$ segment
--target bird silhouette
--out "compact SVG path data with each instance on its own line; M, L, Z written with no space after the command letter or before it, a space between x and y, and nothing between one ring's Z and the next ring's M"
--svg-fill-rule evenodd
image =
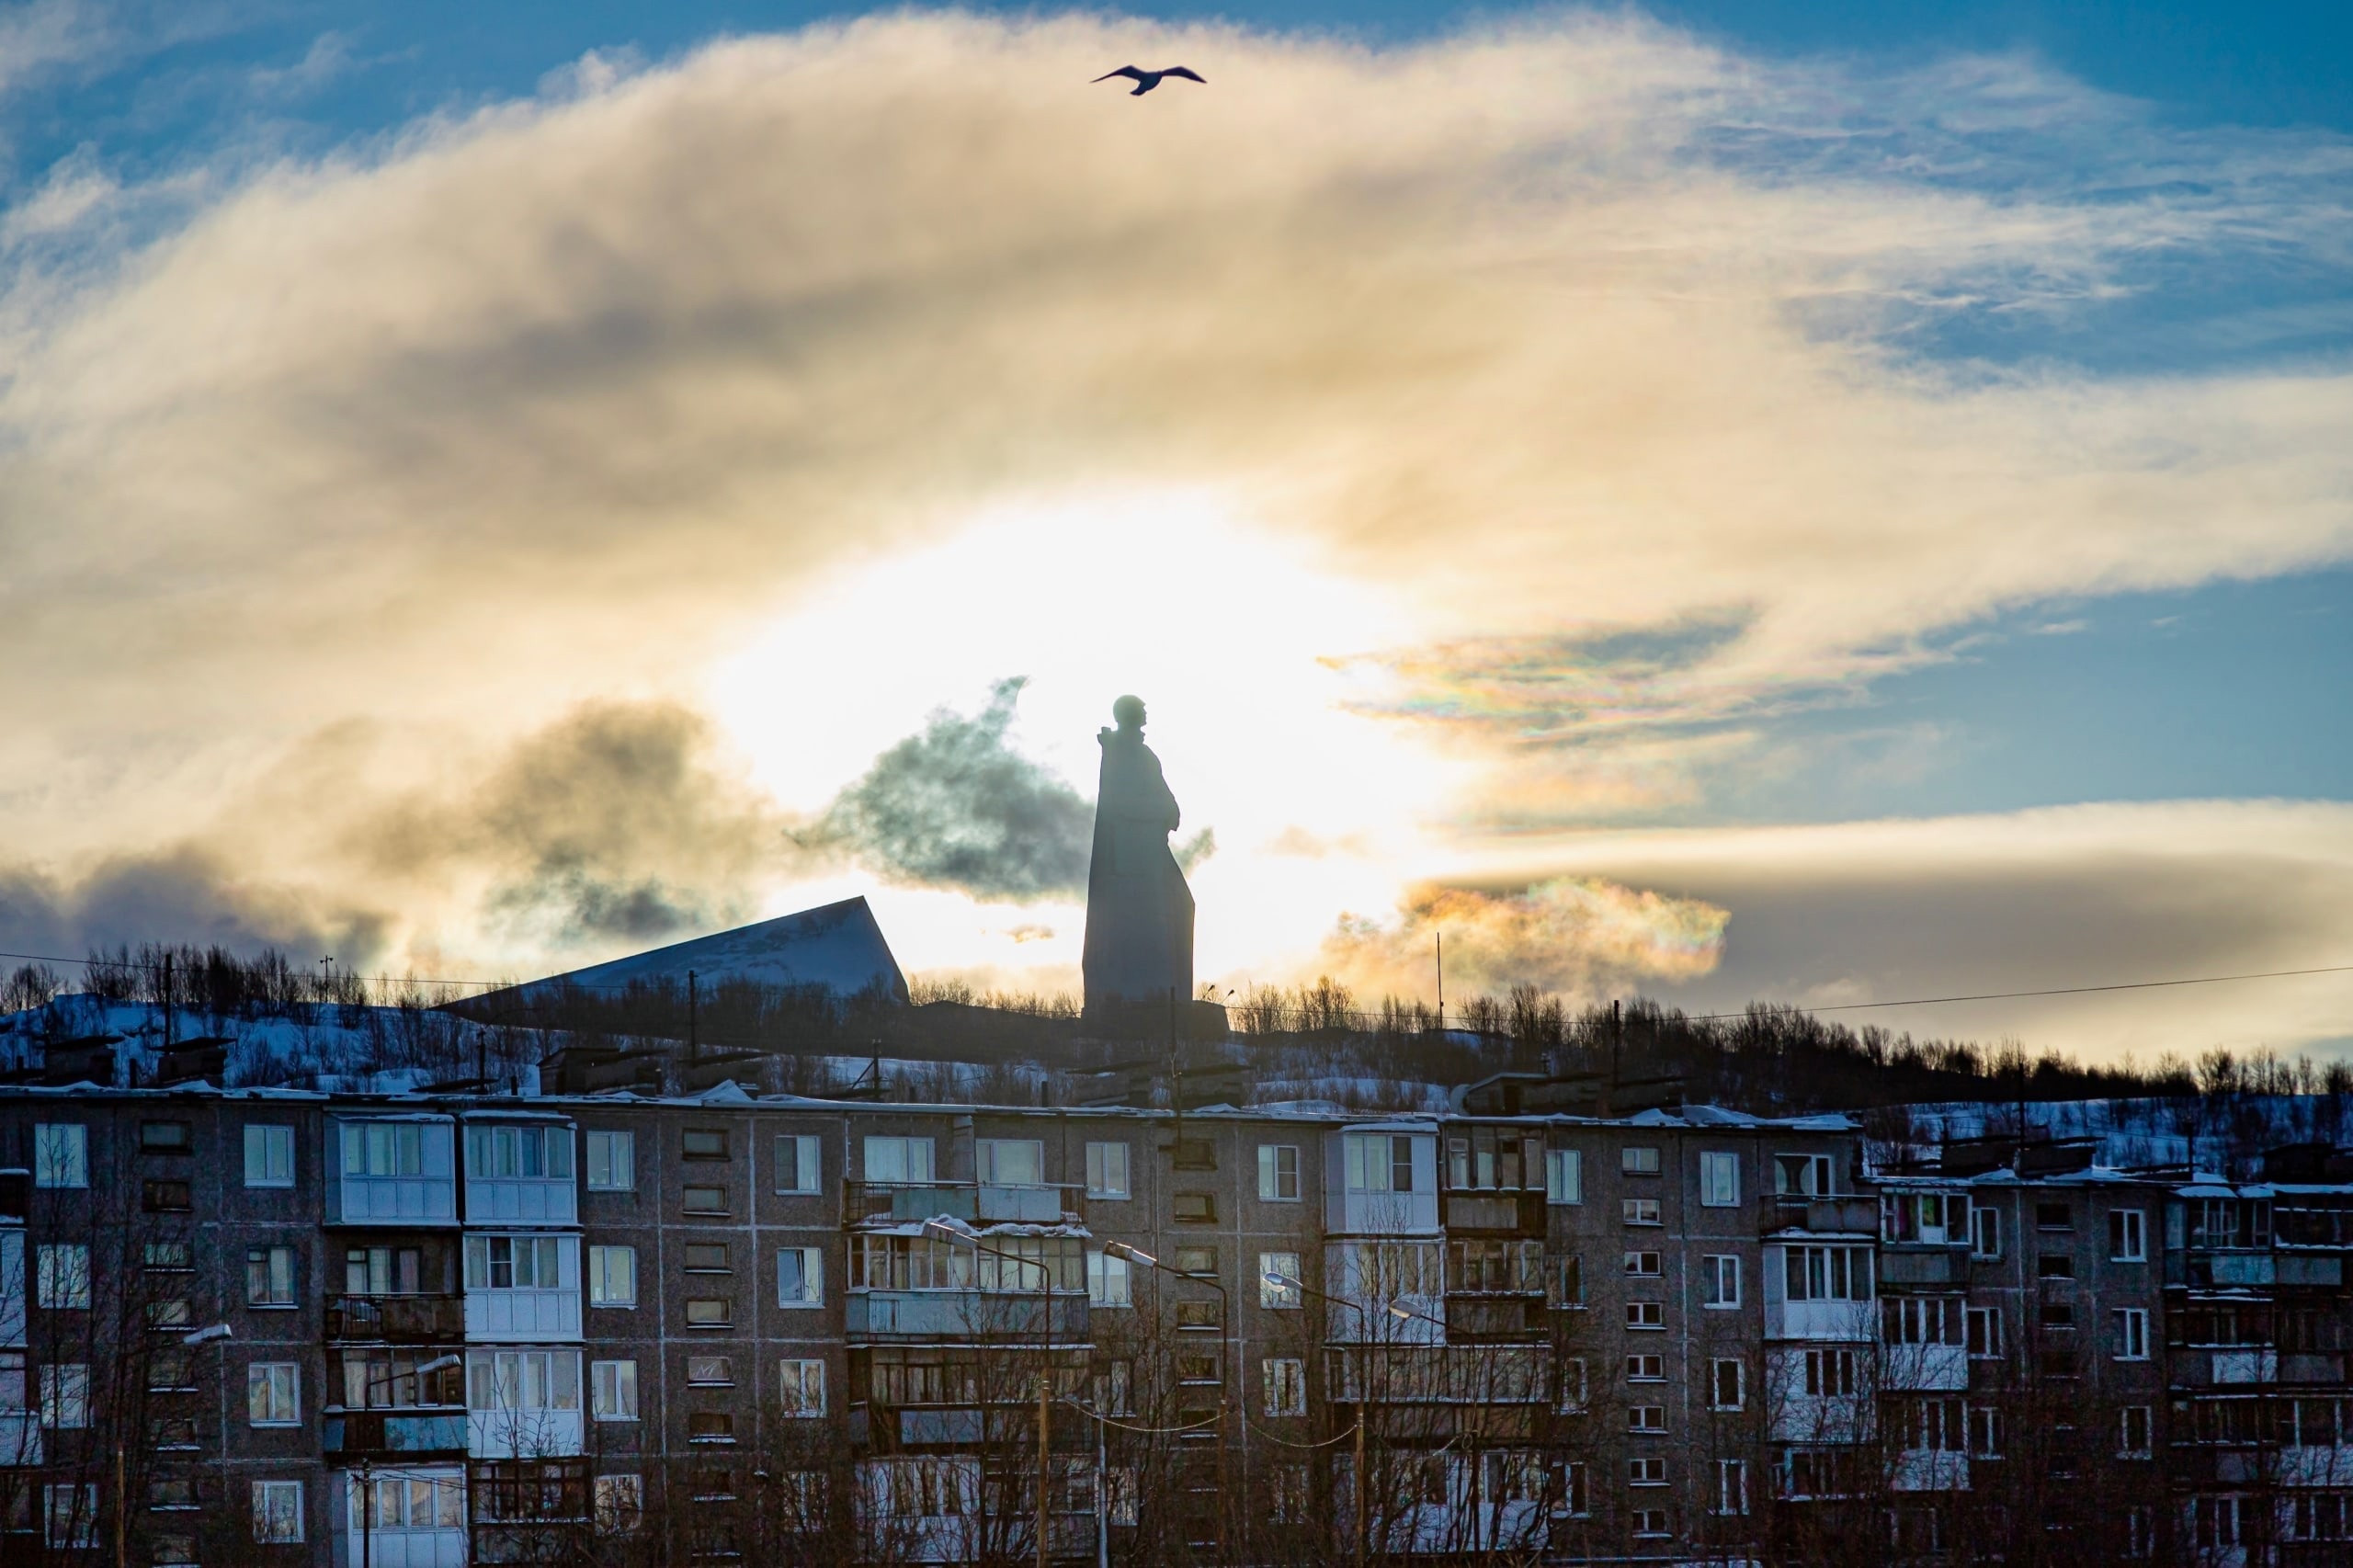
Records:
M1206 80L1188 68L1181 66L1154 71L1143 71L1132 65L1126 65L1094 80L1098 82L1118 77L1133 79L1137 85L1129 96L1141 96L1153 90L1165 79L1173 76L1205 85Z

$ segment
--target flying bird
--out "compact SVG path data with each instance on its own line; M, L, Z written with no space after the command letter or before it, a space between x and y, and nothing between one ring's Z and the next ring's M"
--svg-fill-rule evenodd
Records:
M1098 82L1118 77L1133 79L1137 84L1130 96L1141 96L1153 90L1166 77L1178 77L1206 85L1205 80L1190 69L1181 66L1148 72L1128 64L1094 80Z

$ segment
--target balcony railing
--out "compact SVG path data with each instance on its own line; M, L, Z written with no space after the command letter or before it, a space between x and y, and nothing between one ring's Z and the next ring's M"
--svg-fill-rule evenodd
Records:
M1818 1197L1790 1194L1776 1195L1772 1205L1765 1210L1761 1221L1767 1233L1795 1229L1819 1233L1866 1233L1876 1238L1881 1231L1879 1207L1875 1199L1850 1196Z
M1088 1338L1088 1301L1083 1294L1057 1292L1049 1301L1035 1293L1005 1293L972 1290L853 1290L847 1293L845 1331L847 1336L903 1340L968 1340L1015 1344L1049 1335L1057 1344L1084 1343Z
M467 1452L469 1431L467 1413L461 1408L433 1412L373 1410L330 1413L324 1417L324 1447L330 1458L392 1454L418 1457L460 1457Z
M850 1225L874 1221L911 1223L937 1218L953 1219L968 1224L1022 1223L1060 1223L1069 1215L1085 1221L1084 1187L1066 1186L1008 1186L955 1182L896 1183L846 1181L844 1220Z
M372 1341L393 1343L451 1343L464 1338L464 1308L462 1296L442 1294L370 1295L342 1294L327 1297L324 1331L327 1340Z

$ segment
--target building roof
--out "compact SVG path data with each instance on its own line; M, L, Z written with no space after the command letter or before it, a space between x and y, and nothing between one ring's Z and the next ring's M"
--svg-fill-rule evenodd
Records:
M597 988L667 981L683 987L691 970L704 988L736 980L780 987L822 986L843 997L878 989L895 1001L907 999L905 979L864 896L856 897L531 982L518 988L526 995L573 986Z

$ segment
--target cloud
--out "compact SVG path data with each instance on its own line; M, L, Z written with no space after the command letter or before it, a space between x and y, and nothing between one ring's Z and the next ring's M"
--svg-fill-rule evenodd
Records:
M30 865L0 866L0 949L76 960L93 948L161 941L220 946L239 952L272 944L300 955L331 952L347 963L371 963L383 953L392 919L386 912L336 906L303 892L244 874L217 852L199 845L183 845L153 852L114 856L67 877Z
M965 891L983 900L1020 903L1085 892L1092 845L1093 805L1060 778L1016 751L1007 740L1024 680L1015 676L996 683L983 709L970 716L944 709L933 713L924 730L884 751L864 776L843 790L801 844L847 852L891 881ZM1215 841L1205 833L1195 841L1199 855L1212 851Z
M1561 878L1507 893L1458 887L1426 886L1411 891L1392 920L1346 917L1324 943L1318 967L1368 994L1424 994L1435 985L1437 938L1446 937L1447 986L1453 994L1500 994L1523 983L1572 998L1591 999L1611 984L1687 981L1712 970L1722 950L1727 912L1700 901L1668 897L1594 878Z

